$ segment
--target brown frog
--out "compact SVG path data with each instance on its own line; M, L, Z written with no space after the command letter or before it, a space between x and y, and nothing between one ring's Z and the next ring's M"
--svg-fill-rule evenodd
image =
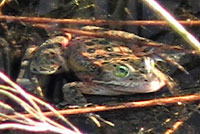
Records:
M86 94L101 95L128 95L138 93L145 93L154 92L162 88L166 83L165 79L163 79L164 74L157 69L154 65L154 61L152 58L145 56L140 57L136 56L132 50L126 46L131 46L123 42L104 38L99 38L84 36L75 36L69 42L69 36L57 36L48 40L41 45L39 49L36 53L30 64L30 70L34 73L47 75L59 72L60 68L74 73L80 80L80 81L71 82L64 85L63 90L65 97L69 91L74 89L78 90L82 93Z

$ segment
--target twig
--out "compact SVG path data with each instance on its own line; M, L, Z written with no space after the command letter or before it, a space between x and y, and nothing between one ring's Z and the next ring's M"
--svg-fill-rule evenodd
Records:
M133 102L122 103L120 104L108 106L94 106L83 108L74 109L58 110L59 113L63 115L70 115L79 114L88 113L97 112L106 111L115 110L131 108L139 108L162 105L178 104L179 102L179 106L182 103L194 102L195 101L200 101L200 94L192 94L194 95L189 95L174 97L163 98L148 100ZM42 113L46 116L54 116L56 115L52 112L44 112ZM34 117L30 114L24 114L27 118L31 118ZM11 115L8 117L13 118L17 118L15 115ZM1 121L3 119L1 118L0 118Z
M33 26L42 28L47 29L54 29L54 30L66 32L71 33L75 35L80 35L94 37L102 38L106 38L115 40L128 42L137 44L138 45L143 45L153 47L158 47L167 50L175 50L180 51L184 50L183 48L177 45L171 45L173 46L166 45L162 43L155 42L145 38L141 37L138 36L132 33L129 33L129 36L123 36L123 34L119 34L118 35L107 32L102 32L104 31L99 32L95 32L80 30L68 28L55 28L55 27L51 25L41 24L34 24ZM188 52L190 53L194 53L195 54L197 52L189 50ZM128 33L126 32L125 32L123 33ZM119 31L117 32L119 33Z
M2 15L1 17L0 15L0 20L3 21L11 22L12 21L24 22L37 23L57 24L68 24L85 25L94 25L98 26L109 25L114 25L118 26L125 25L131 25L129 26L140 25L147 26L160 25L164 26L168 25L168 23L164 21L158 20L146 20L122 21L103 20L98 20L80 19L57 19L53 18L37 17L14 16L10 16ZM192 26L196 25L200 25L200 21L198 20L181 20L178 22L184 25Z
M178 121L174 123L172 127L173 128L171 128L164 132L164 134L173 134L183 123L183 121Z

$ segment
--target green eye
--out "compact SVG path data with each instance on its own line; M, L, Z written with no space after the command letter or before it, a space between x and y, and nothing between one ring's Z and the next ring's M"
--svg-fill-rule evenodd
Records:
M117 67L115 74L116 76L124 78L125 77L129 74L128 69L126 66L120 65L118 66Z

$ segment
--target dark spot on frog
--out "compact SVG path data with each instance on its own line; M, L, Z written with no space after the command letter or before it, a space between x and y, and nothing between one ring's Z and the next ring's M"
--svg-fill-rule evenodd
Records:
M42 47L47 48L55 48L63 45L60 43L55 43L53 44L49 44Z
M89 67L90 72L94 72L96 68L95 66L90 66L90 69Z
M95 72L96 74L100 74L101 72L101 70L98 66L92 65L89 66L89 71L91 72Z
M101 64L106 65L104 64L109 64L109 62L104 62Z
M100 41L97 39L93 39L92 42L98 43Z
M142 62L140 60L136 60L134 61L130 61L130 65L131 64L138 67L144 67L144 65L140 63Z
M97 55L96 54L95 59L103 59L105 57L102 55Z
M34 72L39 71L35 68L32 68Z
M125 58L127 59L121 59L121 61L129 61L129 59Z
M95 43L91 42L85 42L86 45L89 46L95 45Z
M48 71L42 67L41 66L39 70L42 71ZM34 71L38 71L38 70L34 68ZM50 71L50 70L49 69L49 71Z
M143 67L141 67L138 71L142 74L148 74L148 71Z
M112 52L114 50L110 47L106 47L105 50L109 52Z
M105 40L104 40L100 40L99 43L105 45L111 44L107 41Z
M150 51L149 47L147 47L143 49L143 52L149 52Z
M95 53L96 50L94 48L90 48L86 50L88 51L86 52L91 53Z
M113 53L109 53L109 56L112 57L120 57L124 55Z
M48 56L52 58L56 57L56 53L51 51L50 51L48 55L46 55L48 59Z

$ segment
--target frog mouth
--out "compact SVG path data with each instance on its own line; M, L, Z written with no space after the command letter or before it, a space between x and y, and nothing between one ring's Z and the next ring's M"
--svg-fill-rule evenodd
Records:
M103 81L93 80L92 83L94 83L97 85L98 89L94 94L103 95L127 95L141 93L146 93L155 92L159 90L166 85L166 77L163 73L156 69L154 73L147 75L145 80L143 79L139 80L125 81L118 81L114 80L110 81Z
M157 91L162 88L165 84L166 83L162 80L158 79L151 79L153 80L146 82L148 81L139 81L135 82L131 81L127 82L111 81L107 82L103 81L92 81L95 83L102 86L102 87L106 88L108 88L106 89L110 91L105 91L107 96L108 94L108 92L116 92L113 94L118 94L120 95L125 94L129 94L144 93L148 93Z

